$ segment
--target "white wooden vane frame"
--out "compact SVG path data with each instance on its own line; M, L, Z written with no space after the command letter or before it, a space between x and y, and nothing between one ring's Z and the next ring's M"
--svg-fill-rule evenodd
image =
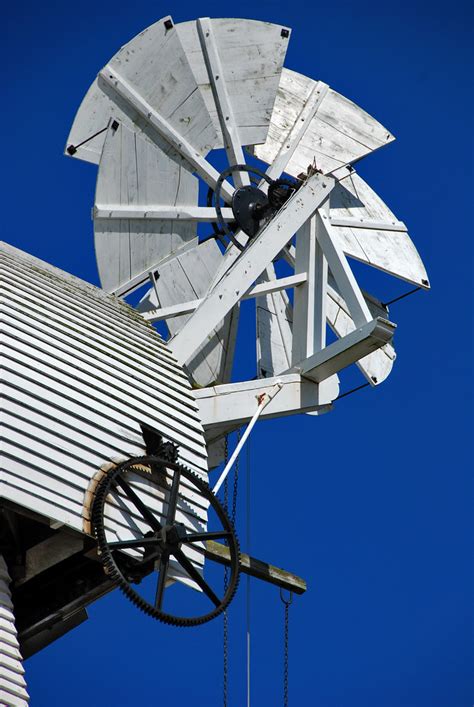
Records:
M395 357L391 342L396 326L386 318L387 308L360 289L347 260L348 255L422 287L429 287L425 271L405 228L355 172L351 164L395 138L383 126L322 81L314 81L282 67L290 30L266 23L243 20L213 20L206 18L177 25L167 16L126 45L100 72L79 112L70 136L78 144L86 125L91 133L106 118L110 121L106 137L96 138L80 157L101 163L93 215L95 222L121 237L119 224L146 224L152 230L162 224L193 224L216 221L215 207L201 206L189 199L179 204L123 197L109 186L118 171L111 145L115 130L132 131L144 148L185 167L184 177L194 173L215 191L220 174L206 157L206 152L223 145L229 165L245 165L244 145L268 166L265 174L274 180L287 173L296 178L303 165L307 173L299 188L248 243L245 234L235 234L244 251L231 244L220 257L214 273L186 298L178 295L162 304L159 276L188 265L203 244L188 235L170 252L151 257L144 268L136 268L128 277L107 286L107 290L123 297L150 279L152 288L138 308L149 322L177 322L167 343L177 360L192 373L196 358L214 341L224 338L228 359L235 343L239 302L249 298L270 307L282 353L277 366L258 380L230 383L231 360L224 363L223 380L212 386L212 378L195 392L205 429L217 434L253 419L258 407L263 418L303 412L325 413L339 393L338 371L356 362L372 386L388 375ZM180 59L178 85L184 99L168 114L153 94L154 85L164 81L155 67L151 83L130 68L137 56L154 50L163 41L171 42ZM256 92L257 105L265 103L252 81L253 75L237 63L229 68L226 42L239 37L243 37L241 65L249 61L254 47L275 71L267 85L265 125L251 127L249 95ZM250 185L249 173L235 171L232 184L225 179L222 184L222 217L229 222L233 219L232 198L236 189ZM277 279L274 261L283 255L295 273ZM294 291L292 322L287 321L288 289ZM326 345L327 322L339 337L338 341ZM370 354L382 349L386 357L372 366ZM189 101L194 114L186 118L185 106ZM265 192L269 185L262 179L258 187ZM193 120L202 121L193 133ZM399 245L389 244L391 233ZM312 155L313 165L308 166L307 154ZM266 396L264 407L257 402ZM277 385L277 394L268 394ZM247 91L237 85L242 80Z

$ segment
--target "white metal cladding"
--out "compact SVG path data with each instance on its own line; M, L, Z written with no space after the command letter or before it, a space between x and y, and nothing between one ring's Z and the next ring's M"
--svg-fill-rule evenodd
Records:
M8 705L14 707L26 707L29 702L29 696L26 689L26 683L24 677L24 670L18 641L10 589L10 578L5 560L0 555L0 705Z
M140 423L148 425L179 446L179 460L207 480L207 460L205 442L197 406L187 378L157 333L138 313L121 300L4 243L0 243L0 462L0 496L46 517L52 522L65 524L83 532L86 518L85 496L92 479L104 465L146 453ZM207 519L207 504L182 484L177 518L191 529L203 529ZM132 537L140 522L124 504L121 508L110 507L107 531L123 540ZM134 484L150 508L161 514L166 499L151 482L136 476ZM190 557L201 565L203 556L187 550Z

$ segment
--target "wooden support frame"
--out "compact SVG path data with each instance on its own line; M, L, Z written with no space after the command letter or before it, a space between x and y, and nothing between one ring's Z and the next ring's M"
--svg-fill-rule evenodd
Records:
M375 350L390 342L397 326L384 318L378 317L367 323L303 361L292 369L299 372L303 377L320 383L331 376Z
M307 276L305 271L288 277L270 281L255 285L240 299L245 300L255 298L262 295L283 290L289 288L297 288L302 284L306 282ZM166 319L195 311L204 300L201 299L194 300L153 310L143 313L144 318L152 323Z
M106 65L99 73L99 77L109 88L135 111L169 144L182 156L208 185L215 189L219 177L219 173L178 131L155 110L111 65ZM231 202L234 190L229 182L224 181L220 192L225 201Z
M295 274L307 269L307 278L303 286L295 290L294 299L293 316L292 361L293 365L325 347L326 341L326 298L328 271L327 262L316 235L316 222L313 217L300 229L296 236L296 247Z
M224 425L242 424L251 419L257 407L259 397L272 390L277 385L281 385L279 392L268 403L261 413L260 419L267 419L305 412L326 412L330 409L332 401L337 397L339 390L338 382L336 377L327 380L320 386L311 381L303 379L299 373L289 373L276 377L221 385L194 391L196 401L199 407L201 420L206 431Z
M316 234L333 276L349 308L352 317L357 327L372 321L372 316L357 282L348 263L345 255L339 245L327 212L320 208L315 216L316 222Z
M251 242L242 254L228 269L224 276L208 293L205 299L175 337L169 341L169 347L180 363L186 363L196 349L208 336L224 317L249 289L302 225L313 215L318 207L327 199L334 184L334 180L321 175L315 174L307 180L285 205Z

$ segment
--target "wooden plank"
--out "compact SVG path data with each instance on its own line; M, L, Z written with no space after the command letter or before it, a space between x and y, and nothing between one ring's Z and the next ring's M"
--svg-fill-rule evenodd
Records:
M110 90L113 96L127 105L131 111L137 113L167 143L171 146L210 187L215 189L220 174L196 149L173 124L163 117L161 113L152 106L134 86L125 79L123 75L109 64L100 71L99 76L104 85ZM222 198L230 203L234 190L228 182L224 181L221 188ZM159 148L163 146L159 141L153 140Z
M220 58L221 67L220 78L225 84L230 107L233 114L241 145L252 145L265 141L285 55L291 31L287 28L266 22L233 18L213 18L210 22L213 32L216 48ZM178 24L176 28L201 94L219 137L216 147L225 147L216 105L197 29L197 22L191 21Z
M401 229L401 224L383 201L354 170L341 181L337 183L331 194L330 201L330 218L341 249L345 254L394 276L398 277L425 289L429 288L428 276L421 259L405 228ZM397 226L396 230L391 228L372 228L371 224L378 223L382 224L387 223ZM336 222L348 223L354 220L362 224L357 226L335 225ZM363 228L363 222L369 222L367 227Z
M170 348L178 360L185 363L197 346L201 344L212 330L249 289L263 271L273 260L291 238L296 230L307 220L327 197L333 185L333 180L315 174L287 201L284 206L250 243L241 256L228 270L225 277L208 293L206 299L194 313L186 324L170 342Z
M359 107L330 88L323 101L311 119L310 123L287 164L285 171L294 176L307 171L309 165L314 165L326 174L345 165L353 163L378 148L393 141L393 137L386 129ZM312 98L317 82L298 73L285 68L282 72L280 83L267 139L264 145L255 145L254 151L257 157L270 164L277 158L297 124L300 115Z
M94 218L109 219L137 219L191 221L197 223L208 222L217 222L216 212L214 207L205 207L185 205L180 206L168 205L161 205L151 202L144 206L136 205L132 207L115 203L109 204L97 204L94 206L93 213ZM223 207L221 211L225 221L233 220L233 213L232 209Z
M294 364L310 356L324 347L326 342L326 307L327 275L328 271L327 262L317 238L315 219L310 219L298 232L296 238L296 249L295 272L307 271L307 280L304 285L296 290L294 296L293 319L292 363Z
M107 133L101 158L96 190L96 203L119 205L119 209L108 211L120 217L112 219L101 215L102 209L94 208L94 226L96 258L102 286L106 291L117 291L155 263L168 257L196 238L195 222L175 219L134 217L134 212L140 209L146 214L148 204L173 204L176 214L182 204L185 210L197 203L198 195L197 179L181 165L177 164L154 145L137 135L124 125L119 125L116 129L110 128Z
M372 351L377 349L384 345L392 339L396 326L387 320L379 318L367 323L310 357L292 368L300 372L302 376L319 383L344 368L355 362Z
M270 392L277 384L282 386L277 395L273 397L263 410L259 419L269 419L285 415L314 411L321 413L327 412L333 400L337 397L339 389L336 376L318 385L301 378L299 374L292 373L275 377L216 386L195 391L203 425L207 432L214 427L218 428L224 425L241 425L252 417L257 408L257 400L260 395Z
M356 280L339 245L334 229L329 220L328 213L321 209L315 216L316 223L315 225L317 238L333 276L340 290L344 297L356 326L360 326L371 321L372 317Z
M305 271L297 274L279 279L261 283L251 288L242 298L242 300L252 299L268 293L276 292L290 288L295 288L307 281L307 276ZM186 314L194 311L202 303L203 299L198 299L158 309L151 309L142 313L146 320L153 323L159 321L182 314Z
M224 70L213 28L213 22L208 18L200 18L196 23L202 50L205 61L210 84L213 93L223 137L224 148L226 152L229 165L241 165L245 163L239 131L235 118L233 108L227 88ZM250 185L250 175L244 171L235 171L232 176L236 188Z
M307 587L305 580L292 573L252 557L244 553L240 553L240 570L244 573L261 580L300 595L306 591ZM229 548L221 544L214 541L207 541L205 553L206 558L228 566L231 564Z
M199 90L175 25L170 29L165 25L173 20L168 15L150 26L121 48L108 64L123 76L155 111L159 113L199 154L204 155L217 144L218 140L215 127ZM88 91L76 115L67 143L76 145L89 138L108 125L111 118L126 124L136 132L141 132L158 145L168 154L176 154L172 147L156 133L150 124L148 117L133 110L127 102L121 99L99 75ZM105 135L101 133L78 149L74 156L98 164Z

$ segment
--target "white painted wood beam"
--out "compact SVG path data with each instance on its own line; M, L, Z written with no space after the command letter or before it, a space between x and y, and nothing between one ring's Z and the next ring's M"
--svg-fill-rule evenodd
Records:
M361 291L344 254L338 243L337 235L334 231L334 227L330 223L329 216L324 209L320 209L315 216L316 222L316 234L333 276L349 308L352 317L357 327L361 326L366 323L372 321L372 316Z
M323 349L291 369L298 372L304 377L319 383L346 367L357 361L373 351L380 348L391 341L397 326L384 318L377 317Z
M119 297L124 297L130 294L135 290L146 282L149 278L151 273L155 272L161 266L176 258L184 253L197 247L199 239L195 238L190 241L184 243L182 247L158 261L150 265L147 269L136 275L128 281L124 283L119 287L114 289L106 290L109 294L114 294Z
M339 389L337 377L329 378L319 385L293 372L281 376L216 386L193 391L199 407L201 420L206 431L224 424L238 425L250 420L255 412L259 396L273 390L276 384L281 383L281 389L266 406L261 414L261 419L267 419L294 414L316 411L322 413L329 411L332 402L338 395Z
M314 116L320 107L330 87L322 81L318 81L313 88L307 100L287 137L283 142L277 155L272 163L266 171L267 175L273 179L279 178L284 171L304 135L308 129Z
M361 219L353 218L343 218L331 217L330 222L332 226L356 228L383 231L390 231L407 232L407 227L403 222L396 220L391 222L383 221L379 221L360 218Z
M160 205L134 206L133 207L116 204L105 205L103 204L97 204L93 210L93 218L116 219L178 220L182 221L201 222L217 222L216 212L214 207L185 206L164 206ZM234 218L232 209L223 207L222 212L224 220L230 221Z
M213 31L211 18L198 18L196 24L210 83L213 93L221 127L226 154L230 165L245 164L245 160L240 138L227 88L222 65ZM235 171L233 175L234 184L239 188L250 184L250 178L248 173Z
M297 287L305 282L307 277L305 272L298 274L259 284L250 289L241 299L243 300L255 298L263 294L267 294L289 288ZM200 304L204 301L202 298L194 300L144 312L143 315L146 320L153 323L159 321L195 311Z
M234 261L220 281L208 293L206 298L168 345L178 361L184 364L198 347L231 309L248 291L259 276L273 260L301 226L314 214L316 210L328 197L335 182L330 178L315 174L307 180L297 192L288 200L284 206L250 243L238 259Z
M166 120L109 64L99 72L99 76L107 86L132 108L178 152L192 167L206 183L214 189L220 173ZM231 201L234 189L228 182L224 181L221 192L223 197L227 202Z
M326 341L326 303L327 281L328 271L327 262L316 236L316 221L312 217L299 231L296 236L296 250L295 273L299 273L303 270L307 271L307 279L303 286L298 288L294 295L293 316L292 365L310 356L325 347Z

